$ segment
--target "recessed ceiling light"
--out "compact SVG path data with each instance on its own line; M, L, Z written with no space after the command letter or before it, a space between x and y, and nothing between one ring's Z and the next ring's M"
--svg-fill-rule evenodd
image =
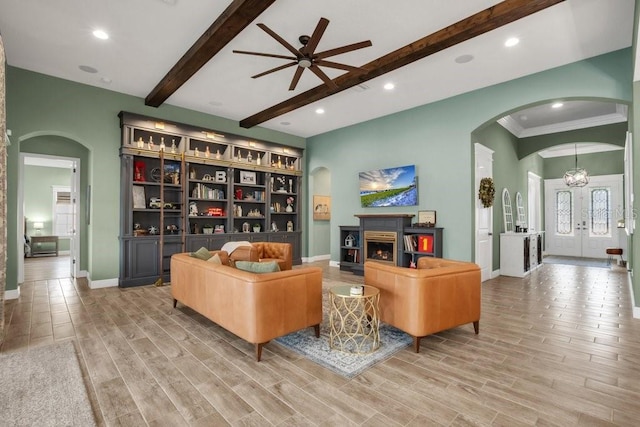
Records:
M319 108L314 111L318 114L324 114L325 112L325 110L323 108Z
M109 35L104 31L100 29L96 29L98 30L93 31L93 35L97 38L103 40L107 40L109 37Z
M455 62L460 64L467 63L473 60L474 59L473 55L467 54L455 58Z
M389 82L384 85L383 88L388 91L393 90L395 87L394 83Z
M520 40L518 39L519 38L513 37L506 40L505 45L506 47L510 47L514 46L518 44Z
M562 107L563 105L563 103L561 102L556 102L551 105L552 108L557 109Z
M87 65L81 65L80 64L79 69L85 72L94 74L98 72L99 71L95 68Z

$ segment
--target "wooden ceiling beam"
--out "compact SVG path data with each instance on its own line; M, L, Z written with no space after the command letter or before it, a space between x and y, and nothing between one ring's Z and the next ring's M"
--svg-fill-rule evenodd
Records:
M333 79L337 87L332 88L323 84L266 109L240 121L240 127L250 128L271 119L330 96L397 69L416 61L525 17L562 2L566 0L506 0L502 2L475 14L377 59L372 61L361 67L362 71L352 71Z
M276 0L234 0L172 68L145 98L145 105L158 107L176 91L203 66L225 46L272 4Z

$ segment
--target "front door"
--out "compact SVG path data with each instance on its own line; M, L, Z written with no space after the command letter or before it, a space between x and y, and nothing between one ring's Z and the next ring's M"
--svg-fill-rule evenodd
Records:
M547 254L554 255L595 258L606 258L605 248L618 246L617 221L624 216L622 197L622 175L608 175L591 177L590 182L587 186L580 188L573 188L567 187L562 179L545 180L545 213Z

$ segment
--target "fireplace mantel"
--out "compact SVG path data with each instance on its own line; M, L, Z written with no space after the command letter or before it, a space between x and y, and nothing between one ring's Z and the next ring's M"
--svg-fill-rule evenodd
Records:
M353 216L360 218L412 218L416 215L414 214L356 214Z

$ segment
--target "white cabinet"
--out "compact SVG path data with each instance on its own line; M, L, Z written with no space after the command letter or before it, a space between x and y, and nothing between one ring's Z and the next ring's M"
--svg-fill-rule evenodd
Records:
M500 274L506 276L523 277L542 264L542 233L502 233L500 240Z

